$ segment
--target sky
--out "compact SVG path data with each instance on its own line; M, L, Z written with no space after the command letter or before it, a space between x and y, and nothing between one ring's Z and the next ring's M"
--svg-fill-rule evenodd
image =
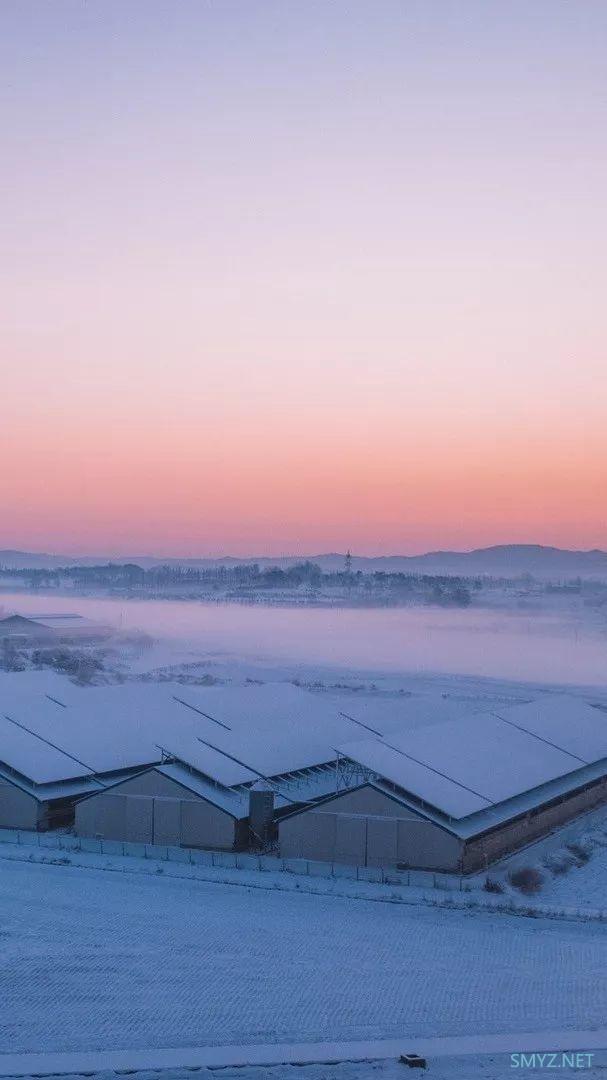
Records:
M263 555L351 550L358 554L404 553L532 541L570 547L607 547L607 307L605 295L607 260L607 4L598 0L156 0L4 0L0 6L0 546L80 554Z

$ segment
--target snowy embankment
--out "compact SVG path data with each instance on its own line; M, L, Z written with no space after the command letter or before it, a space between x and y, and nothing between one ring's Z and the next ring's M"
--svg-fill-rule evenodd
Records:
M195 849L156 847L149 845L83 840L59 833L29 833L0 830L0 860L78 867L106 872L154 875L255 889L344 898L369 902L427 906L460 910L472 910L525 917L607 922L607 909L574 902L566 904L544 902L536 896L528 897L509 885L506 871L502 870L503 888L498 895L483 887L486 875L477 875L472 881L462 877L413 871L398 872L300 860L281 860L275 857L205 851ZM141 855L134 854L133 849L140 849ZM102 854L96 849L108 847Z
M3 938L4 1007L0 1027L0 1051L14 1053L301 1042L367 1040L594 1028L603 1025L607 1006L607 940L601 924L528 919L391 904L354 903L344 897L314 896L171 878L2 860L0 875L0 927Z
M403 1076L401 1056L415 1058L438 1069L442 1076L461 1075L464 1069L469 1080L471 1075L496 1076L495 1067L507 1063L512 1067L548 1067L603 1070L607 1059L607 1029L580 1031L549 1031L510 1035L486 1035L415 1039L415 1051L407 1038L353 1042L331 1042L272 1044L130 1051L97 1051L51 1054L0 1055L0 1077L45 1077L137 1073L144 1077L161 1073L171 1080L196 1070L211 1076L219 1069L224 1076L241 1076L244 1069L253 1080L262 1068L264 1077L291 1077L293 1068L297 1068L300 1080L317 1076L319 1080L366 1076L371 1071L384 1077Z
M503 891L491 894L505 901L512 896L520 897L526 893L512 886L511 879L521 871L528 876L532 886L526 894L529 904L534 907L575 908L581 916L607 907L607 809L602 806L576 819L501 861L486 872L470 879L470 885L478 890L487 879Z

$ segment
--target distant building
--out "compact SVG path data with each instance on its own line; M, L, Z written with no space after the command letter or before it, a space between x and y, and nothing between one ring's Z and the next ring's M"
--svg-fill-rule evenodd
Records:
M0 640L7 638L20 641L26 644L50 644L62 642L78 642L87 643L104 639L112 633L111 628L77 614L51 614L28 616L14 614L0 620Z

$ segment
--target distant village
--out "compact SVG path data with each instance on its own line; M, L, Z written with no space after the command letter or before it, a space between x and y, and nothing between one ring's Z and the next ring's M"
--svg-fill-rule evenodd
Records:
M291 603L321 606L400 606L412 604L433 604L448 607L468 607L483 585L480 578L402 573L352 571L347 556L343 571L326 572L309 560L288 568L262 567L254 563L226 567L198 568L176 565L164 565L146 569L134 563L40 569L36 568L0 569L0 586L7 588L24 587L30 590L71 589L83 594L98 593L127 596L168 597L178 599L222 600L246 603Z
M260 565L254 562L202 567L175 563L144 567L134 562L75 565L48 568L30 567L0 567L0 591L54 592L58 594L131 598L187 600L282 606L385 608L428 606L457 609L480 607L535 610L562 607L601 611L607 610L607 581L589 578L537 578L528 573L509 576L465 575L353 569L350 555L345 555L343 568L327 570L309 559L288 567Z

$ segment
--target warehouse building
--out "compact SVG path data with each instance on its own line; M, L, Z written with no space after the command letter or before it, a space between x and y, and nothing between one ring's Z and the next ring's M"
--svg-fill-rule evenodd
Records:
M73 823L78 836L226 849L264 845L272 839L274 814L320 797L334 788L333 744L366 728L296 686L284 685L201 689L168 684L156 684L79 688L50 672L5 675L0 684L0 827L46 828ZM259 815L259 806L271 802L270 821Z
M593 807L607 801L607 714L569 695L545 695L535 701L491 712L483 712L401 734L361 740L341 746L338 762L341 789L314 806L299 808L286 815L279 825L281 855L370 866L393 866L464 872L479 869Z
M87 644L99 641L111 635L111 628L80 615L71 613L61 613L27 616L16 614L0 619L0 640L6 639L26 645L54 645L62 643Z
M315 807L322 799L335 794L338 775L334 747L353 733L378 736L382 729L422 726L430 720L461 713L462 708L438 699L429 704L392 701L352 703L347 714L329 697L311 694L286 683L253 687L219 687L197 692L183 688L171 698L178 707L163 735L163 761L142 774L106 790L88 794L76 806L75 830L78 835L106 839L229 850L263 846L273 841L281 818L297 809Z
M335 789L334 744L358 732L370 730L366 724L340 714L335 705L290 684L268 684L259 686L194 689L154 687L154 705L161 708L163 723L155 726L156 749L163 759L144 773L108 789L87 794L76 806L75 833L96 838L229 850L263 846L271 842L275 833L275 820L287 809L310 804ZM141 690L135 698L131 689L132 709L141 698ZM148 708L146 715L147 731L152 721Z
M225 850L268 847L278 838L282 855L371 866L399 866L468 871L485 865L607 798L607 713L572 696L546 693L531 703L484 706L429 697L359 697L310 692L289 684L200 687L153 683L81 688L48 671L6 674L0 682L0 826L43 829L72 823L78 836Z
M167 760L107 788L89 793L77 802L75 813L75 835L111 840L222 850L241 850L265 847L275 837L275 818L286 810L309 804L334 789L334 769L317 767L300 771L297 777L280 776L264 778L248 771L246 782L228 786L181 760L167 757Z

